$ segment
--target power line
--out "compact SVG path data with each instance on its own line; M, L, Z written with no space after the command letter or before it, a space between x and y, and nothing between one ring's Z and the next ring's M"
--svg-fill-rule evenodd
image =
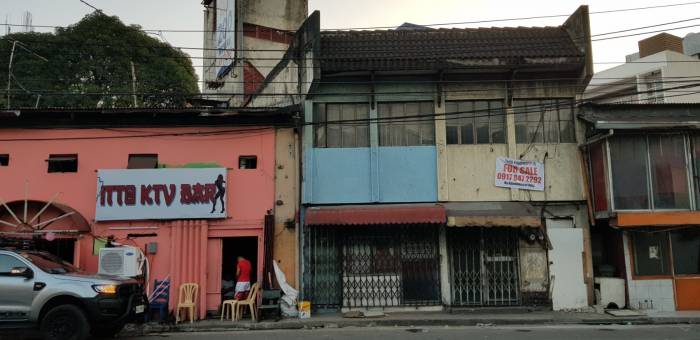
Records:
M572 14L554 14L548 15L522 17L478 20L471 21L449 22L425 24L420 24L419 26L429 27L463 25L515 21L539 19L546 19L560 17L568 17ZM649 6L595 11L588 12L590 15L605 14L623 12L638 11L663 8L686 6L700 4L700 1L689 2ZM190 30L168 29L137 29L140 31L147 32L188 33L221 32L256 32L251 30L229 30L225 31L205 30ZM330 28L322 29L322 31L334 31L365 30L390 29L400 27L395 25L393 26L378 26L360 27ZM53 29L60 28L68 28L71 26L47 25L31 25L37 28L49 28ZM278 32L285 32L292 33L296 30L290 30L274 29ZM0 25L9 26L23 26L18 24L0 23Z

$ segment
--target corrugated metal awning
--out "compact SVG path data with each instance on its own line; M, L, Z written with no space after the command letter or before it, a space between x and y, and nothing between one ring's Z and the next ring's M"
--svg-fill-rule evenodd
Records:
M445 208L441 205L437 204L378 204L374 205L357 205L335 206L311 207L306 209L305 220L305 225L374 225L397 224L444 224L446 220Z
M465 202L463 203L448 203L444 204L446 210L448 227L541 227L540 211L530 204L522 202Z

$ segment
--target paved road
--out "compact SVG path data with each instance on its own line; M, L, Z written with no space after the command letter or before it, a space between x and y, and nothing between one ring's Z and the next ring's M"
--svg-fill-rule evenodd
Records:
M214 339L259 339L282 340L347 339L382 340L399 339L403 340L424 339L440 339L444 340L481 339L496 340L503 339L536 340L561 339L570 340L624 339L645 340L700 340L700 325L665 325L663 326L550 326L464 327L389 328L383 327L325 329L307 330L241 331L205 333L176 333L129 339Z

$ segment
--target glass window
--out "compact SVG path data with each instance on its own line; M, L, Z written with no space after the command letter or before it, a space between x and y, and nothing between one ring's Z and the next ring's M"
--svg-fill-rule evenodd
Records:
M687 229L685 230L671 232L671 237L674 267L674 273L680 275L695 275L700 274L700 230Z
M365 103L354 103L332 104L318 103L314 105L314 118L315 128L314 147L335 148L364 147L369 147L369 105ZM332 122L344 121L337 123Z
M505 143L505 136L504 129L506 116L503 107L502 101L498 100L482 100L478 101L454 101L446 103L446 111L447 115L446 122L447 144L478 144Z
M9 255L0 255L0 273L10 273L11 269L17 267L26 267L28 266L19 260Z
M516 131L516 142L521 144L538 143L574 143L575 139L573 109L573 99L530 99L528 100L514 100L513 107L515 115Z
M405 146L428 145L434 145L435 141L434 120L432 116L434 113L434 106L433 102L405 102L401 103L379 103L377 107L379 120L379 142L380 146Z
M689 190L687 172L687 167L685 153L685 138L681 135L650 135L648 137L652 184L653 200L655 209L690 209Z
M633 232L632 236L634 256L634 271L636 275L643 276L670 275L671 273L669 263L667 234L663 232L657 233L651 233Z
M613 195L614 206L616 210L625 209L649 209L648 177L647 174L647 148L646 139L642 136L626 136L610 139L609 142L612 175Z

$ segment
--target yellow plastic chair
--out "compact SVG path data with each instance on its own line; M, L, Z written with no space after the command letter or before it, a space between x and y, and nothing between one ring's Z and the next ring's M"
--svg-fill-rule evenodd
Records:
M226 317L226 319L230 318L233 322L236 318L236 306L239 301L234 299L230 299L232 300L224 300L222 303L221 318L222 322Z
M199 288L197 283L185 283L180 286L180 290L178 300L179 300L176 311L176 325L180 320L180 312L183 308L187 314L189 310L190 322L191 323L194 321L196 309L196 302Z
M242 308L247 305L250 309L251 317L254 322L257 320L257 313L256 309L258 290L258 284L256 283L251 286L251 289L248 296L245 300L236 301L238 302L234 306L234 316L238 321L242 316L243 312Z

